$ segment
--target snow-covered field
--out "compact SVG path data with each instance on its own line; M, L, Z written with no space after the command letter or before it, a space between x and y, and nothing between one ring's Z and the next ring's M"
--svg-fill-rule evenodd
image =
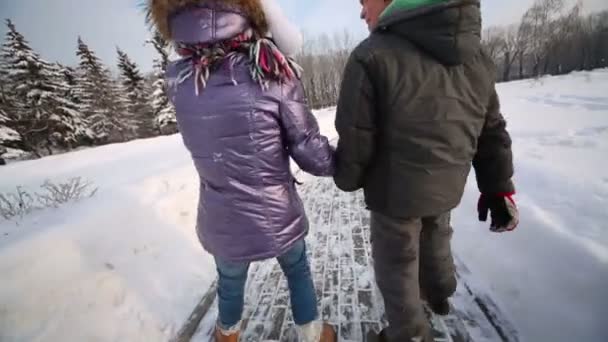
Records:
M18 184L34 190L47 179L58 181L77 176L92 180L99 189L95 197L57 209L35 212L18 223L0 220L0 341L165 341L177 331L215 276L212 258L200 248L194 229L198 183L191 161L178 135L108 146L0 167L0 192L11 191ZM477 188L472 178L462 204L454 214L454 249L459 258L465 262L477 281L492 292L519 329L523 341L604 341L608 340L608 238L608 79L608 69L534 81L522 81L499 85L503 109L513 136L519 204L523 221L517 232L501 235L490 233L486 225L476 222ZM333 108L316 112L324 133L333 138Z
M574 73L568 76L545 78L540 81L522 81L498 85L503 111L508 120L513 139L516 171L517 198L522 218L520 229L513 234L495 235L487 232L484 226L474 221L477 196L475 183L472 178L463 202L454 215L455 251L480 279L490 286L497 298L511 316L526 341L608 341L608 238L608 69L591 72Z

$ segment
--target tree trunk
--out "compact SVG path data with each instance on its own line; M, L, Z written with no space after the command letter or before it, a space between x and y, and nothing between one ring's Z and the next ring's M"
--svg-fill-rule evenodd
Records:
M534 77L539 78L540 76L540 62L541 62L539 57L535 55L534 60L533 73Z
M550 61L548 56L547 56L544 61L543 69L542 74L543 75L547 75L548 73Z
M46 142L47 140L47 145L45 146L47 150L49 156L54 154L53 153L51 146L52 148L52 143L49 137L48 139L47 137Z
M507 82L510 80L510 75L511 67L513 62L511 56L512 55L508 52L506 52L504 58L504 65L502 81Z
M36 158L42 158L42 156L40 152L23 136L22 135L22 139L23 145L26 149L32 153L33 153Z
M523 65L524 55L525 54L521 53L519 55L519 79L523 79L524 78L523 69Z
M584 46L582 49L582 55L580 60L580 64L579 65L578 70L586 70L587 60L587 56L586 49Z

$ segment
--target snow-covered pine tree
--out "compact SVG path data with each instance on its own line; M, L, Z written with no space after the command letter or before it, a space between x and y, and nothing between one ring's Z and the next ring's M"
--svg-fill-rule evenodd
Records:
M10 146L15 142L20 141L20 136L15 130L11 128L11 119L7 114L10 110L9 99L9 95L6 88L8 79L7 77L6 66L4 62L4 58L0 54L0 165L5 165L5 160L4 156Z
M21 149L23 148L20 134L14 129L15 125L15 121L12 115L8 114L14 112L14 110L10 95L7 90L8 80L5 65L3 59L0 57L0 165L4 165L7 158L26 153Z
M10 95L8 91L8 77L6 65L4 58L0 54L0 165L6 164L5 160L9 157L10 152L23 152L20 148L21 137L18 132L13 129L14 125L13 117L8 114L13 112L12 104Z
M0 165L5 165L5 155L8 151L9 148L18 150L19 145L21 138L18 132L11 128L11 120L5 111L3 107L0 107ZM1 105L1 99L0 102Z
M105 68L100 60L79 36L78 41L78 48L76 53L80 60L78 72L79 73L77 90L75 95L80 99L86 118L94 135L94 139L98 142L108 142L127 141L132 135L129 119L125 117L124 102L120 95L116 82L112 78L109 71Z
M67 94L64 96L75 104L78 109L82 112L84 112L81 99L78 96L78 76L77 72L74 68L57 63L56 66L59 70L60 77L64 85L67 86Z
M92 141L94 133L89 129L89 122L85 119L83 107L76 94L76 77L74 69L55 63L51 67L53 77L55 85L54 89L56 108L55 112L63 118L66 126L70 129L65 131L63 135L57 136L58 143L64 146L71 147Z
M120 73L120 80L122 88L122 93L127 97L127 111L130 117L138 127L137 132L138 137L150 137L155 135L152 108L149 101L149 98L145 89L145 79L141 74L136 64L130 59L126 53L117 47L118 61L118 66Z
M5 126L5 133L11 128L11 135L17 128L23 135L23 143L27 149L40 156L38 144L40 140L44 143L43 134L35 134L39 131L46 132L48 128L44 118L40 114L33 111L32 104L28 96L32 90L35 90L37 74L40 68L38 58L20 33L16 31L14 24L8 19L6 23L8 29L0 56L2 60L3 88L3 108L10 106L10 110L6 108L3 112L3 123L8 122L10 117L11 127Z
M53 153L52 147L63 146L72 139L80 114L70 108L70 104L64 99L58 81L59 75L53 66L41 58L29 45L22 34L17 31L14 24L7 19L8 32L1 52L3 69L6 76L6 86L2 91L7 94L10 110L5 112L12 120L14 129L20 134L22 147L39 157L45 153L49 154Z
M152 98L152 104L155 120L156 127L161 134L172 134L177 132L177 125L174 108L170 102L166 90L165 72L169 61L169 50L168 52L169 43L156 31L153 36L148 42L154 47L158 54L157 58L154 59L154 76Z
M7 100L9 96L8 89L8 73L6 63L4 56L0 53L0 105L4 105ZM0 110L2 110L2 107L0 107Z
M8 80L8 73L6 64L4 56L0 53L0 114L4 114L6 119L6 113L8 110L10 94L9 95Z

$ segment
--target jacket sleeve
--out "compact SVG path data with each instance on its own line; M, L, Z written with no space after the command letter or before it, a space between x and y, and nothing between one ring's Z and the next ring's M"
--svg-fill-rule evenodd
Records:
M302 46L303 38L299 28L288 19L282 10L277 0L261 0L261 4L268 23L271 36L283 54L290 56L296 55Z
M287 147L291 156L302 170L317 176L331 176L334 172L334 151L326 137L321 135L318 123L305 101L305 95L303 87L299 80L292 82L286 83L281 86L282 92L282 97L279 109L280 113L280 121L287 140Z
M500 106L498 96L494 89L491 95L487 112L485 123L478 141L478 148L475 156L473 162L476 174L478 186L481 193L486 194L513 193L515 189L511 179L514 173L513 160L511 147L512 143L511 138L506 128L506 122L500 112Z
M338 104L335 124L339 139L336 156L336 172L333 178L336 184L342 191L354 191L363 187L365 175L375 150L376 138L376 118L374 92L372 82L362 60L353 53L350 57L344 72Z

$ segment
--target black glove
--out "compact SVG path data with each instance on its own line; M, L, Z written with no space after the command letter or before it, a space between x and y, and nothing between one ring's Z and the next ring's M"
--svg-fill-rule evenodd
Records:
M478 204L478 208L479 220L483 222L487 222L488 212L490 212L491 218L491 225L490 230L494 232L500 232L513 231L519 223L519 214L513 197L514 193L507 193L505 194L499 194L491 195L481 194Z

